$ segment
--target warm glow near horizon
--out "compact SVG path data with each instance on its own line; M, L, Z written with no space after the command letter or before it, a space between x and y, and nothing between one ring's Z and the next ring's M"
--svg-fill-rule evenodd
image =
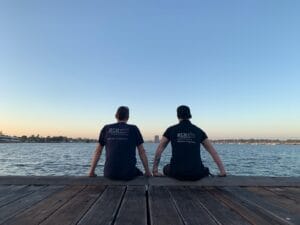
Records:
M212 139L240 139L238 138L246 139L255 138L278 139L299 139L299 127L295 126L293 127L287 124L285 125L277 126L277 129L272 129L272 124L249 125L241 131L240 126L235 126L227 127L227 124L221 124L218 126L210 126L206 123L202 127L192 120L193 124L200 126L208 135ZM97 139L101 128L106 124L85 124L87 125L79 124L75 124L69 125L56 123L48 124L32 124L28 125L27 123L18 123L18 127L16 127L12 124L2 122L2 126L1 131L5 134L13 136L20 136L24 135L28 136L35 135L39 135L44 137L49 136L65 136L75 138L86 138ZM146 127L148 125L135 123L140 128L145 140L153 140L155 135L159 135L161 137L168 126L167 123L165 127L161 126L153 127ZM108 122L108 124L116 121ZM173 125L175 124L170 123L169 125ZM7 129L3 129L4 126Z

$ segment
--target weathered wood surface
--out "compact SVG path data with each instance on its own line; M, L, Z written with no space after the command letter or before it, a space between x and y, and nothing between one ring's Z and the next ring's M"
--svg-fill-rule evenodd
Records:
M148 194L149 194L149 211L151 224L156 225L172 224L173 225L180 225L184 224L180 216L177 211L176 207L173 203L172 197L171 196L166 187L160 186L161 187L155 186L150 186Z
M115 219L117 215L118 210L124 195L126 187L116 186L118 187L112 186L111 186L106 188L106 189L101 196L90 209L86 214L79 222L80 225L101 225L111 225Z
M8 203L0 207L0 224L4 223L5 225L5 221L27 209L34 205L38 202L44 199L49 196L53 193L61 188L62 187L56 186L37 186L39 187L34 190L36 191L31 192L27 195L20 196L20 198L13 198L13 201L8 201Z
M147 225L147 210L146 191L145 186L128 186L126 191L121 206L120 204L120 209L116 218L115 225L130 225L132 224ZM132 215L130 216L127 215Z
M300 209L299 205L300 193L300 187L297 183L298 178L293 179L293 188L281 184L287 182L287 179L276 179L277 185L269 183L273 178L267 179L263 186L254 183L254 179L250 178L251 182L244 177L242 181L248 183L248 187L236 180L230 187L226 178L222 178L225 185L200 185L198 181L195 185L186 185L194 182L181 182L172 180L172 185L163 185L169 182L164 180L166 178L152 179L140 179L136 181L126 182L98 183L99 180L86 184L80 178L76 178L76 182L72 183L71 179L65 184L58 182L54 184L35 184L25 178L17 184L0 184L0 224L11 225L57 224L102 225L181 225L216 224L243 225L256 224L260 225L269 224L293 224L300 225ZM54 178L44 178L43 183L49 179L54 183ZM220 180L219 178L208 182L215 182ZM260 179L259 184L264 183Z
M37 185L101 185L140 185L163 186L170 186L174 185L189 186L243 186L243 187L250 186L282 187L300 187L300 177L273 177L251 176L227 176L226 178L216 177L210 177L204 178L198 181L186 182L181 181L179 182L175 179L164 177L152 177L150 178L140 177L130 181L116 181L112 180L102 177L91 178L84 176L79 176L75 177L69 176L0 176L0 185L28 185L32 184Z

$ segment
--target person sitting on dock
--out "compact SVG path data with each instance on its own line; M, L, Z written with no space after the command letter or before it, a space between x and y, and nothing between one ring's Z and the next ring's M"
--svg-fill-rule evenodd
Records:
M141 161L142 161L145 171L145 176L150 176L152 175L149 169L147 156L143 144L144 140L137 126L127 124L129 117L129 107L122 106L118 108L115 116L117 120L117 123L112 124L104 126L100 133L99 139L99 143L95 151L92 161L89 174L90 177L96 177L95 170L96 166L100 158L102 151L105 145L106 153L106 159L104 169L104 176L111 179L125 180L129 180L134 178L138 176L142 176L143 174L136 166L136 147L137 147Z
M153 170L153 176L162 176L162 174L158 172L158 167L162 153L170 141L172 148L172 154L170 163L163 167L163 173L167 176L182 180L197 180L209 175L209 169L204 166L201 159L200 150L200 144L202 144L212 157L220 170L219 176L227 176L221 160L218 154L208 138L205 132L190 122L191 117L192 118L189 107L182 105L177 108L177 116L179 120L179 124L169 127L164 133L160 143L157 148L154 159Z

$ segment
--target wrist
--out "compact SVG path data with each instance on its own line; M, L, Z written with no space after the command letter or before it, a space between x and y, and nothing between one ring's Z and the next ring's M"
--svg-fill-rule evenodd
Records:
M225 169L224 168L219 171L222 173L226 173Z
M222 175L226 175L226 171L225 170L221 170L220 173Z

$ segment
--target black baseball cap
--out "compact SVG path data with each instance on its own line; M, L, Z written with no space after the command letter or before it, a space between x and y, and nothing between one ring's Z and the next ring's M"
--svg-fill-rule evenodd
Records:
M190 108L188 106L182 105L178 107L177 110L177 117L180 119L188 119L192 118L191 111L190 113Z

